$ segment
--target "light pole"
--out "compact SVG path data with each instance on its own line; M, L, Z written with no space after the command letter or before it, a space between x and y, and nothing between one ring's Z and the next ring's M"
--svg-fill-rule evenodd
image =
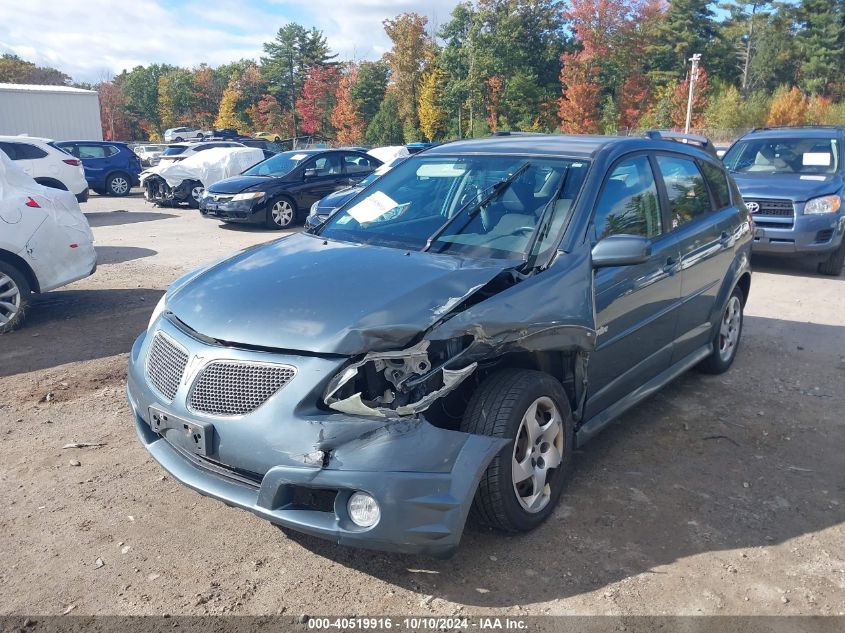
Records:
M692 65L690 73L689 92L685 125L685 132L687 135L690 131L692 113L692 109L695 86L698 76L698 66L701 59L701 54L695 53L690 59Z

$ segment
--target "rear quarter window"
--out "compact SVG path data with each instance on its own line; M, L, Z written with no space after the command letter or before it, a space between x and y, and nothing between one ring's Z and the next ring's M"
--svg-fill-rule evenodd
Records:
M27 160L43 158L48 155L46 151L36 146L26 143L21 143L12 142L8 143L4 143L3 146L4 151L8 145L13 150L15 155L14 157L10 156L13 160Z

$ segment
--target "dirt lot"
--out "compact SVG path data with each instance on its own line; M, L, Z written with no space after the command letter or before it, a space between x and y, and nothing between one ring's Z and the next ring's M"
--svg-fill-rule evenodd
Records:
M235 250L279 236L262 230L221 228L190 210L155 209L136 196L122 200L94 196L83 208L94 229L101 263L96 276L35 300L26 328L0 338L0 614L79 614L453 614L843 614L845 605L845 278L822 278L804 266L756 262L743 342L735 367L721 378L689 373L636 409L577 454L576 472L553 519L528 536L512 537L475 530L466 534L456 558L443 561L350 550L308 538L288 536L257 518L195 494L165 475L138 443L123 392L128 351L166 285L185 271ZM62 449L70 442L99 443L100 448Z

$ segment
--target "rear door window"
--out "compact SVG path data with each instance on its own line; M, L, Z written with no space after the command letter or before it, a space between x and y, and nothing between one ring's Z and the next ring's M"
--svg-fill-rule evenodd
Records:
M312 169L316 170L315 176L326 176L340 174L342 170L341 165L340 156L337 154L327 154L312 160L306 165L305 170Z
M112 146L100 145L92 145L80 144L76 147L78 151L77 156L82 159L100 159L112 156L118 153L118 149Z
M343 164L345 172L350 175L367 173L373 171L376 167L375 161L358 154L343 154Z
M47 154L47 152L38 147L27 143L7 142L0 144L0 148L6 152L12 160L28 160L44 158Z
M700 165L703 173L714 199L714 201L718 209L722 209L731 206L731 199L726 172L717 166L703 161Z
M610 235L623 234L638 235L650 238L658 237L663 232L661 212L654 175L647 156L641 155L618 163L604 184L596 209L594 220L596 238L599 240Z
M702 174L694 160L674 156L658 155L657 160L658 166L664 182L669 203L671 227L673 229L713 211L709 193Z

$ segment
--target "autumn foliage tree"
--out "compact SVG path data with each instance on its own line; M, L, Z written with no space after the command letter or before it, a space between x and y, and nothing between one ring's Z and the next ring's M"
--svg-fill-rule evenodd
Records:
M222 96L218 113L214 123L215 128L231 128L238 129L244 126L237 115L237 105L241 97L240 91L230 84L224 91Z
M301 93L296 102L296 109L300 116L300 129L307 134L320 133L327 136L330 128L330 119L334 104L338 82L339 70L335 65L327 66L318 65L310 68L306 76Z
M335 130L337 141L342 144L349 145L357 145L363 141L365 130L365 124L358 112L352 94L352 89L358 78L358 70L357 66L351 66L346 74L340 79L335 95L336 103L331 115L331 123Z
M800 91L797 87L793 87L790 91L780 90L775 94L771 104L767 124L774 126L799 126L806 123L808 113L809 105L804 93Z
M711 90L707 73L704 67L699 67L695 85L692 105L691 128L701 128L704 124L704 115L709 101ZM690 80L689 76L675 87L672 97L672 124L679 129L685 127L687 109L689 98Z
M601 87L597 80L597 68L592 57L583 53L575 54L567 53L562 56L563 68L561 74L561 81L564 87L558 110L561 122L561 130L566 133L573 134L593 134L599 131L600 114L599 109Z
M125 100L120 88L112 82L102 82L97 87L99 97L101 122L104 138L108 140L118 140L129 139L131 131L125 106Z
M418 115L421 131L430 142L440 138L446 133L447 119L447 114L443 106L445 74L443 70L434 65L429 71L424 74L421 83L418 110Z
M504 86L504 82L501 76L495 75L487 79L488 96L487 101L487 120L488 126L491 132L495 133L498 129L499 117L499 107Z

